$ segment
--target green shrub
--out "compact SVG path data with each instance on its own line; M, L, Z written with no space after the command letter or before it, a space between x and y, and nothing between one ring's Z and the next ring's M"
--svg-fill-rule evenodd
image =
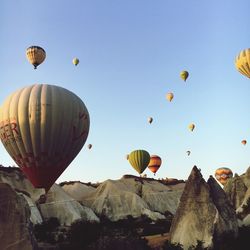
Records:
M100 235L101 231L101 227L99 223L80 220L78 220L72 224L69 230L69 240L70 244L74 250L81 249L82 249L92 242L96 241Z
M55 243L54 236L53 238L52 232L56 230L60 224L58 219L54 217L52 217L44 221L40 224L36 224L34 227L34 234L37 240L40 241L51 243Z

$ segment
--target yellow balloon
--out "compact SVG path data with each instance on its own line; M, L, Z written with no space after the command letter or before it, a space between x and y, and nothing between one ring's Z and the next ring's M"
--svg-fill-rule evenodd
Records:
M77 66L79 63L79 59L78 58L74 58L73 61L72 61L75 66Z
M74 159L83 146L87 138L89 130L90 122L88 110L80 98L68 90L57 86L44 84L36 84L31 86L25 87L11 94L5 101L1 107L0 114L0 138L5 148L10 155L32 183L34 187L41 188L45 188L47 192L56 180Z
M27 48L26 52L26 56L28 60L34 67L35 70L39 64L40 65L43 61L44 61L46 57L46 53L44 49L38 46L32 46L28 48Z
M192 131L193 131L195 127L195 125L193 124L191 124L187 127Z
M171 102L174 96L174 94L170 92L171 93L167 93L166 97L168 101L170 101Z
M188 71L182 71L180 74L180 76L185 82L186 80L187 79L189 75Z
M250 78L250 48L243 50L242 50L238 55L235 60L235 65L237 70L242 74L249 78Z

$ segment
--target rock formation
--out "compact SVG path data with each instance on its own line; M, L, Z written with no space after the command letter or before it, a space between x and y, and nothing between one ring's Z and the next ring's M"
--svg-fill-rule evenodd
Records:
M237 237L238 229L236 214L226 195L217 182L211 176L209 179L207 184L195 165L188 179L181 197L180 202L170 229L170 242L173 244L181 244L185 250L192 246L196 246L199 241L203 243L203 247L206 247L210 249L216 244L220 244L219 240L228 235L229 235L233 238Z
M99 221L99 219L94 213L91 209L83 206L72 197L69 196L61 187L56 184L53 185L51 189L48 193L46 203L38 205L38 200L40 196L44 194L44 189L38 189L33 187L32 185L19 168L11 167L0 167L0 183L8 183L17 193L22 195L27 201L31 211L30 215L30 219L33 224L41 223L43 219L46 219L52 217L57 217L62 225L69 225L79 218L87 220Z
M224 190L226 193L231 203L234 207L236 210L239 225L250 226L250 166L245 173L241 175L240 176L236 175L228 181L224 188Z
M104 215L113 221L127 218L127 216L139 217L142 215L146 215L153 220L161 219L165 218L164 215L167 212L174 214L177 208L185 183L178 183L174 185L166 185L157 180L138 177L127 175L119 180L108 180L102 183L96 188L86 186L78 182L74 184L64 185L63 189L83 204L93 209L98 216Z
M39 206L42 216L47 219L51 217L57 217L61 225L70 225L75 221L81 219L88 221L94 221L99 222L99 219L91 209L82 205L69 195L58 185L54 184L47 194L46 202L42 204L39 204Z
M36 249L36 242L32 234L31 225L29 220L30 214L29 207L25 199L21 196L16 194L16 193L8 184L4 183L0 183L0 191L1 189L0 196L0 243L1 249L19 250L22 249L29 250Z

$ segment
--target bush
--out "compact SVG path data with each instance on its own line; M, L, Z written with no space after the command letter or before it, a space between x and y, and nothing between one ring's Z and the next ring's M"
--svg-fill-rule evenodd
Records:
M81 249L82 249L92 242L96 241L99 237L101 232L101 227L99 223L80 220L75 222L71 225L71 226L69 230L69 240L70 244L74 250Z
M55 243L55 240L52 234L52 232L56 230L60 224L58 219L54 217L52 217L44 221L40 224L35 225L34 228L34 234L37 240L40 241L51 243Z
M121 237L116 237L114 234L112 238L112 236L108 236L100 237L100 239L96 242L92 244L87 248L85 249L90 250L150 250L151 248L147 245L147 241L145 239L141 239L138 237L130 235L131 236Z

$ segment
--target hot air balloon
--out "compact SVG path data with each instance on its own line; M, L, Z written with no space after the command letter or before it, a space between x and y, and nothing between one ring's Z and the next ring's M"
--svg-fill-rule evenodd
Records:
M47 193L50 188L57 179L73 160L80 151L88 137L90 122L88 110L80 98L68 90L58 86L43 84L36 84L31 86L25 87L11 94L5 101L1 107L0 114L0 137L4 147L31 182L35 188L44 188Z
M72 61L72 62L76 67L79 63L79 59L78 58L74 58Z
M189 75L188 71L183 71L180 73L180 77L185 81L186 81Z
M128 161L129 157L129 154L126 154L126 158Z
M153 118L151 117L148 118L148 123L150 123L151 124L153 120Z
M26 52L26 56L28 60L34 67L35 70L39 64L40 65L43 61L44 61L46 57L46 53L44 49L38 46L32 46L28 48L27 48Z
M185 152L188 154L188 157L191 153L192 152L188 150L188 151Z
M243 50L238 54L238 55L235 60L235 66L238 71L242 74L249 78L250 78L250 48Z
M247 142L246 140L242 140L241 142L244 146L245 144L246 146Z
M129 155L129 162L136 171L140 174L146 169L148 165L150 160L150 156L148 152L144 150L134 150L136 151L132 151Z
M156 155L151 155L150 160L148 167L152 173L153 172L155 176L156 171L157 172L161 165L162 161L160 157Z
M195 127L195 125L194 124L190 124L188 127L190 131L193 131Z
M228 168L224 167L220 168L218 168L215 172L215 176L218 181L224 186L227 182L227 180L233 176L232 170Z
M174 94L172 93L167 93L166 97L168 101L170 101L171 102L174 96Z
M88 149L91 149L92 148L92 144L88 144Z

